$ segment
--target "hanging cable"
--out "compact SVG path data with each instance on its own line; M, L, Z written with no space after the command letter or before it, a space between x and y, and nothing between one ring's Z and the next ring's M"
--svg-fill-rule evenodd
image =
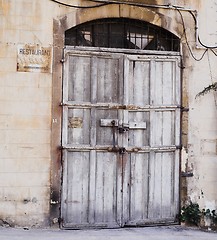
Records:
M217 56L217 54L213 49L209 49L215 54L213 55Z
M211 49L217 49L217 46L208 46L202 43L199 36L198 35L198 40L201 45L206 48Z
M51 1L64 6L68 7L77 8L81 8L85 9L90 8L95 8L103 6L110 4L111 3L105 3L92 6L81 6L68 4L55 0L49 0Z
M216 49L217 47L217 46L209 46L203 43L202 42L199 35L198 36L198 40L201 45L202 46L209 49ZM192 16L195 22L195 25L197 25L197 20L195 16L192 11L188 11Z
M190 11L194 12L196 10L191 9L187 9L187 8L181 6L177 6L170 4L149 4L136 2L124 0L93 0L89 0L92 2L104 2L112 4L122 4L132 6L144 7L144 8L148 7L149 8L155 8L170 9L168 10L175 9L179 9L181 11Z
M197 59L194 55L190 46L187 39L186 29L183 16L181 12L182 11L184 10L189 12L192 16L195 22L195 25L197 25L197 20L194 14L192 13L196 11L194 11L189 9L187 9L173 5L149 5L137 4L129 2L125 2L113 1L92 6L81 6L68 4L61 2L57 0L49 0L51 1L64 6L75 8L81 8L85 9L90 8L95 8L108 5L111 4L122 4L138 6L143 7L154 7L165 8L174 9L178 11L181 17L183 26L183 33L185 36L187 46L192 57L197 61L198 61L202 60L208 49L217 49L217 46L208 46L203 43L202 42L199 35L198 36L198 40L202 47L206 48L206 49L200 58ZM216 52L212 51L215 55L217 55ZM97 1L91 0L92 2L96 2Z
M208 48L206 48L206 49L200 58L196 58L193 53L191 48L188 42L186 30L184 19L182 14L180 10L178 8L177 10L179 13L181 17L183 28L184 36L185 34L186 43L190 53L194 60L199 61L201 61L207 52L208 50Z

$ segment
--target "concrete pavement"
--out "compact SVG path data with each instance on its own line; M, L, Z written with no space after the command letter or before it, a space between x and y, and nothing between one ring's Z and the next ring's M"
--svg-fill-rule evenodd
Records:
M180 226L165 226L163 227L156 227L134 228L113 229L91 230L76 230L42 229L29 229L29 230L10 228L6 228L0 227L0 240L63 240L147 240L197 240L217 240L217 233L211 232L205 232L195 228L188 228Z

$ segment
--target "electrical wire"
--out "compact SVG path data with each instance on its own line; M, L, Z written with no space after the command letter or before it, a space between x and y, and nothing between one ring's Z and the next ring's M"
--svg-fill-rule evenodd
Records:
M217 53L212 49L210 49L213 53L216 57L217 55Z
M212 50L213 49L217 49L217 46L208 46L203 43L202 42L198 34L198 40L201 45L202 46L206 48L206 49L200 58L197 59L194 55L190 46L187 39L186 29L184 20L183 16L181 12L182 8L177 6L171 5L159 5L159 7L165 7L172 8L176 9L179 13L181 17L183 26L183 34L185 35L186 43L188 47L190 53L193 58L197 61L198 61L202 60L208 49L211 49L212 51L216 56L217 56L216 52ZM64 6L68 7L86 9L91 8L95 8L111 4L111 2L99 4L92 6L81 6L68 4L61 2L57 0L49 0L51 1ZM195 22L195 25L197 25L197 20L194 14L192 13L195 11L191 10L187 10L192 16ZM129 5L133 5L137 6L137 4L124 2L123 4ZM113 4L120 4L120 2L112 2ZM92 0L90 1L94 2L96 1ZM140 7L143 5L139 5ZM148 6L144 6L144 7L148 7ZM151 5L149 6L150 7L151 7Z
M51 1L64 6L68 7L77 8L81 8L85 9L90 8L94 8L104 6L109 4L111 3L105 3L92 6L81 6L68 4L55 0L49 0Z
M186 7L177 6L170 4L150 4L140 3L138 2L136 3L131 0L132 1L116 0L100 0L102 1L98 0L97 1L95 0L89 0L92 2L105 2L105 1L111 4L122 4L132 6L137 6L146 8L147 7L152 8L156 8L171 9L169 10L174 9L179 9L181 11L190 11L194 12L196 10L188 9L184 8Z
M200 37L198 35L198 40L201 45L206 48L211 49L217 49L217 46L208 46L202 43Z
M185 34L186 43L190 53L194 60L199 61L201 61L207 52L208 50L208 48L206 48L206 49L200 58L196 58L193 53L188 41L187 37L185 24L183 16L180 10L178 8L177 10L179 13L181 17L183 28L184 36Z
M199 35L198 36L198 40L201 45L202 46L209 49L216 49L217 47L217 46L209 46L203 43L202 42ZM195 25L197 25L197 20L195 16L192 11L188 11L192 16L195 22Z

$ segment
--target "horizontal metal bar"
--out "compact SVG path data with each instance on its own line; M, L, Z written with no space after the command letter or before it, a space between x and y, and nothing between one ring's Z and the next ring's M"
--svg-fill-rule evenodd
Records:
M144 55L144 54L149 55L156 56L154 55L171 56L180 56L180 52L166 51L145 50L125 49L111 48L95 47L91 47L73 46L66 46L65 49L65 54L69 54L70 56L70 52L67 52L67 50L71 51L72 50L76 50L81 51L80 54L83 51L86 51L85 54L89 53L94 56L95 55L96 55L99 51L101 55L103 52L116 53L127 53L131 54ZM97 51L98 52L93 52L93 51ZM73 55L75 54L77 53L73 53Z
M124 147L126 148L126 152L162 152L167 151L165 152L171 151L175 151L180 148L180 146L176 146L172 145L174 146L170 146L152 147ZM89 151L93 150L98 151L105 151L112 152L112 150L113 146L107 146L109 145L101 146L97 146L93 147L85 145L80 145L74 146L70 145L66 145L61 147L63 150L76 151Z
M118 121L119 123L118 119L100 119L100 126L103 127L112 127L114 126L118 127ZM114 120L114 124L112 123Z
M142 121L135 122L129 121L129 123L123 123L123 124L119 126L119 122L118 119L100 119L100 126L103 127L112 127L114 126L119 127L117 126L122 127L124 127L124 125L129 129L146 129L147 125L146 122ZM112 124L112 121L114 121L114 124Z
M148 105L144 106L128 105L115 104L99 103L93 104L85 102L81 102L79 103L77 102L67 101L60 104L61 106L65 106L69 108L97 108L116 109L120 109L132 111L142 110L146 111L153 110L174 110L178 108L181 108L181 106L177 105L172 105L154 106Z
M145 123L144 121L142 122L143 121L138 122L140 121L136 122L131 122L130 120L129 125L129 129L146 129L147 127L146 121Z

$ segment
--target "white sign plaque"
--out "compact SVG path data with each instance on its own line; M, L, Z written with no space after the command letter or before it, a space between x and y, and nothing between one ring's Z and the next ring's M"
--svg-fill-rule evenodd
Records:
M17 55L17 71L20 72L36 72L47 73L51 73L52 53L52 48L50 47L43 47L39 45L30 45L26 44L24 45L20 45L18 46Z

